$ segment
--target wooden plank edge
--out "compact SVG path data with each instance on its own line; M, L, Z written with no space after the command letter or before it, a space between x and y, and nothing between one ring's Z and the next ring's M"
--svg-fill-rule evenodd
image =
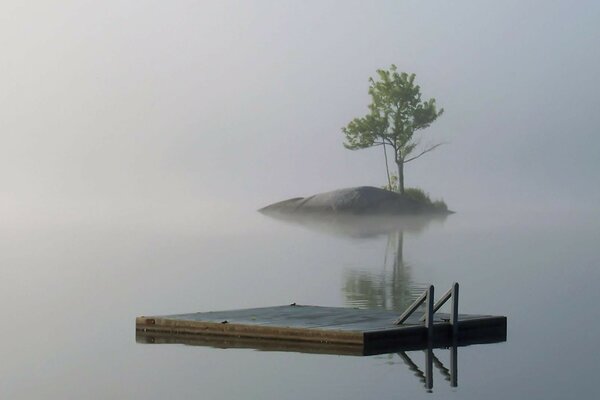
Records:
M178 320L156 317L137 317L136 322L136 331L176 334L193 334L211 336L245 338L257 338L275 340L283 340L360 345L364 345L364 334L359 331L342 331L305 328L278 327L259 325L250 325L230 323L220 323L201 321Z

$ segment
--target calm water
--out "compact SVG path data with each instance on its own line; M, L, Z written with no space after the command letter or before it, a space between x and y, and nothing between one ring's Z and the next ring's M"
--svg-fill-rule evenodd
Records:
M3 232L0 244L0 309L3 314L0 373L0 399L58 398L63 399L152 398L270 399L426 398L496 399L517 398L597 398L600 393L596 379L600 357L600 311L600 224L597 219L544 215L528 216L487 216L463 213L400 233L366 234L285 223L248 211L245 221L222 221L229 233L212 233L199 226L192 229L139 226L70 226ZM341 306L382 307L401 310L426 284L433 283L440 292L456 280L461 283L461 312L508 315L508 342L464 347L458 350L458 387L452 389L439 368L435 368L433 393L427 393L418 373L398 354L363 357L317 355L237 349L226 350L180 345L144 345L135 342L134 318L139 315L177 313L296 303ZM407 352L415 366L424 371L425 357L423 351ZM434 355L448 368L449 350L437 349Z

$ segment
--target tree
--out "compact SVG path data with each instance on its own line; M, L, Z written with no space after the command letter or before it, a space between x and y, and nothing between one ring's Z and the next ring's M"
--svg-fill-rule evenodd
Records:
M345 147L352 150L367 148L377 146L383 146L389 185L392 186L388 166L386 146L390 146L394 154L394 158L398 171L398 191L404 194L404 165L439 147L443 142L428 147L414 155L420 142L414 138L416 131L426 128L443 113L443 109L437 110L434 97L424 102L421 98L420 87L414 83L416 74L398 73L396 65L392 65L389 70L377 70L378 80L370 79L369 94L371 98L368 114L361 118L355 118L342 130L346 137Z

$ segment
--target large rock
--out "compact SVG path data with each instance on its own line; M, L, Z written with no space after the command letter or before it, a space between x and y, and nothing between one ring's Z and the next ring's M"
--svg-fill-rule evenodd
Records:
M295 214L316 213L362 215L379 215L383 214L402 215L414 215L434 213L441 213L427 204L421 203L395 192L368 186L362 186L331 191L303 198L294 198L272 204L261 209L259 211L267 214L272 213Z

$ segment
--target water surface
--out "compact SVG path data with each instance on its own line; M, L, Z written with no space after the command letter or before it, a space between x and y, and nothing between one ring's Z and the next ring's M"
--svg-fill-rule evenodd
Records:
M227 219L218 233L199 226L181 228L140 225L56 226L1 233L0 309L5 318L2 331L0 375L0 397L15 399L48 398L263 398L304 399L308 397L335 399L362 398L458 398L465 399L546 398L596 398L599 392L595 379L599 357L600 322L598 312L600 273L600 222L582 217L557 221L549 215L510 218L460 213L417 229L364 235L337 229L322 229L274 220L249 210L245 220ZM470 346L458 349L458 387L452 389L442 368L435 368L433 393L427 393L420 373L426 365L423 351L407 352L412 366L402 354L356 357L187 346L138 344L135 340L135 316L279 305L292 303L402 310L426 284L434 284L439 292L455 281L461 284L460 312L508 315L508 339L503 343ZM440 364L449 367L449 350L434 350Z

